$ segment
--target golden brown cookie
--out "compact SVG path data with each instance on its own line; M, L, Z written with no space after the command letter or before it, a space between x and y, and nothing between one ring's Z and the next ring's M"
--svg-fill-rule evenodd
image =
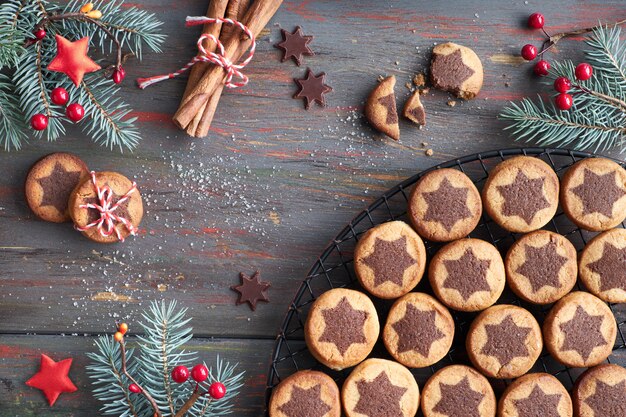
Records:
M607 231L594 237L585 247L580 257L579 263L580 279L588 290L602 300L613 303L626 303L626 230L619 228Z
M418 409L420 397L418 385L410 371L402 365L392 361L380 359L368 359L354 369L343 384L342 391L342 400L346 417L379 417L383 416L404 417L414 417Z
M419 234L428 240L441 242L459 239L468 235L478 224L482 211L482 204L480 194L471 180L460 170L445 168L429 172L420 179L413 190L409 200L409 216L413 225Z
M498 406L498 417L572 417L573 413L572 402L568 392L558 379L551 375L544 373L533 373L520 377L507 387L500 400Z
M399 140L400 134L398 116L394 88L396 81L395 76L389 76L379 83L370 94L365 105L365 116L374 128L395 140Z
M422 240L416 232L406 223L399 221L393 221L378 225L367 232L361 237L355 249L354 262L355 270L360 283L368 292L380 298L389 299L397 298L407 293L418 284L424 273L426 261L426 251Z
M383 341L389 353L399 362L406 366L416 368L426 367L434 364L444 357L449 351L453 341L455 326L454 320L448 310L434 298L424 293L409 293L395 302L390 311L383 332Z
M358 364L366 358L372 350L380 332L380 328L377 313L373 304L369 297L359 291L337 288L328 291L321 295L313 304L309 312L305 326L305 339L310 352L320 362L332 369L339 370Z
M565 365L572 367L588 367L597 365L606 359L612 352L616 338L617 328L616 322L612 312L604 302L591 294L584 292L572 292L555 304L544 321L543 328L544 341L547 349L554 358Z
M421 102L420 97L420 91L416 90L406 102L404 106L403 113L404 116L411 121L423 127L426 123L426 118L424 106Z
M576 249L568 239L556 233L544 230L539 230L525 235L515 242L509 250L505 259L505 265L509 287L522 299L535 304L549 304L557 301L570 292L576 283L578 269Z
M422 403L421 407L424 417L496 417L496 400L494 392L488 380L473 368L461 365L452 365L437 371L426 383L422 392Z
M89 172L85 163L75 155L67 153L54 153L46 156L35 163L30 169L25 182L25 192L26 200L30 208L37 217L45 221L60 223L69 221L68 203L71 193L80 182L87 178Z
M485 210L493 220L506 230L519 233L524 233L536 230L542 227L552 219L557 210L559 191L559 181L557 175L548 164L537 158L525 156L518 156L506 160L497 165L490 173L483 189L482 194Z
M134 183L124 176L115 172L103 172L93 173L72 191L68 205L69 213L77 229L82 231L83 235L93 241L100 243L111 243L122 241L131 234L135 235L143 216L143 206L141 194ZM98 195L98 189L105 198L107 204L103 204ZM98 227L101 222L102 227Z
M505 285L505 271L502 259L497 249L489 243L478 239L462 239L448 244L440 249L431 261L428 274L430 283L438 299L452 309L463 311L477 311L482 310L494 304L501 295Z
M520 307L502 304L491 307L481 313L472 323L466 341L466 348L471 362L486 376L495 378L504 379L516 378L528 372L533 366L539 357L543 348L541 329L538 323L531 313Z
M307 370L297 372L285 379L273 390L268 410L270 417L340 417L341 413L340 395L339 390L334 380L324 373Z
M561 181L561 203L566 214L575 224L582 228L593 231L602 231L610 229L620 224L626 217L626 170L618 164L605 158L587 158L577 162L567 170Z
M622 417L626 416L626 369L620 366L613 364L603 364L590 369L581 375L576 382L572 396L574 407L575 417Z
M479 92L483 84L483 69L482 64L479 58L473 50L467 47L449 42L437 45L433 49L430 70L430 75L431 81L434 87L451 93L462 99L468 100L474 98Z

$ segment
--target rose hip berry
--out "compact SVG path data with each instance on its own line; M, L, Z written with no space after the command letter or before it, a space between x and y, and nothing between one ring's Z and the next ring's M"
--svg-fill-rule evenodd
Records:
M528 21L528 26L531 28L535 29L539 29L543 28L545 23L545 19L543 15L540 13L534 13L529 16Z
M534 45L530 44L525 44L521 50L521 55L525 60L530 61L534 60L537 56L538 50L537 52L537 48Z
M591 65L587 63L581 63L576 66L575 73L576 79L583 81L590 79L593 73L593 69Z
M562 93L567 93L571 88L571 81L566 77L561 76L557 78L556 78L554 83L554 87L557 92Z
M548 75L548 72L551 67L549 63L550 62L548 62L544 60L539 60L536 64L534 68L534 73L539 76L544 76Z
M572 107L573 103L573 97L569 94L565 93L561 93L556 97L555 102L557 108L561 110L568 110Z

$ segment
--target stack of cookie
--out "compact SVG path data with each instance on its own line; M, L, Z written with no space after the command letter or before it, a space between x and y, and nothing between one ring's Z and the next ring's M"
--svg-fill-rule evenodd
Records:
M373 227L360 238L354 254L354 268L363 291L339 288L326 291L313 304L306 321L305 338L309 351L324 366L337 371L355 366L339 390L334 380L317 371L301 371L281 382L271 397L269 411L271 417L339 417L342 409L347 417L414 417L420 405L424 417L520 417L539 416L562 417L626 417L626 369L615 365L600 365L611 355L617 334L617 324L607 302L626 302L626 230L617 227L626 217L626 171L616 163L602 158L584 159L571 166L560 181L550 166L538 158L522 156L505 160L492 170L481 192L465 174L455 169L438 169L425 174L416 185L409 199L408 215L412 226L397 220ZM560 202L567 217L584 229L601 232L586 245L579 258L569 238L541 228L553 220ZM530 373L545 348L555 360L568 367L586 367L571 395L557 378L545 373ZM484 210L496 224L517 236L503 257L493 244L467 236L475 230ZM434 366L450 353L456 330L464 339L470 365L456 364L439 369L420 389L410 369ZM469 330L456 326L452 311L476 313ZM509 289L522 300L520 305L497 304L508 282ZM498 400L488 378L513 380ZM552 305L547 315L538 319L522 305ZM390 359L370 357L380 335ZM427 254L423 239L442 244L427 265ZM434 297L424 292L411 292L426 274ZM377 299L395 299L387 314L376 309ZM579 276L587 291L572 292Z
M143 205L141 196L134 182L116 172L90 172L84 162L75 155L67 153L53 153L40 159L30 169L25 182L25 194L27 203L34 214L42 220L57 223L72 221L76 229L89 239L99 243L110 243L122 241L130 235L136 234L143 215Z

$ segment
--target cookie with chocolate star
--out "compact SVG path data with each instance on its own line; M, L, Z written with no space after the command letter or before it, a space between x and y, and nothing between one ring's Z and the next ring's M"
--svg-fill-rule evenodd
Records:
M449 42L436 45L433 49L430 68L430 78L434 87L452 93L458 97L466 100L473 99L479 92L483 84L483 69L481 61L475 52L470 48L454 43Z
M365 116L373 127L380 132L397 141L400 137L399 123L394 89L396 81L395 76L389 76L381 81L372 91L369 96L365 105Z
M588 242L581 254L579 261L580 279L588 290L602 300L613 303L626 303L626 229L617 228L601 233Z
M572 401L568 392L559 380L550 374L542 373L532 373L519 378L509 385L501 397L498 406L498 415L501 417L533 417L537 416L548 417L572 417L573 413Z
M572 396L574 405L575 417L621 417L626 416L626 369L620 366L613 364L604 364L589 369L577 379Z
M309 370L304 370L295 373L285 379L273 390L269 405L269 417L340 417L341 413L340 394L336 383L331 377L321 372Z

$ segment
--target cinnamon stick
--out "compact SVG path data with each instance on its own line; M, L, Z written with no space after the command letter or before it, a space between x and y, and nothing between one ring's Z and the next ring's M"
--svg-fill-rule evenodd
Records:
M220 66L214 65L208 69L174 116L173 120L180 128L185 129L192 121L199 110L215 91L219 84L225 83L226 73ZM273 16L282 3L282 0L255 0L247 12L241 22L247 26L254 35L257 36ZM224 45L225 55L232 62L238 61L251 44L251 40L246 37L235 36L229 38Z

